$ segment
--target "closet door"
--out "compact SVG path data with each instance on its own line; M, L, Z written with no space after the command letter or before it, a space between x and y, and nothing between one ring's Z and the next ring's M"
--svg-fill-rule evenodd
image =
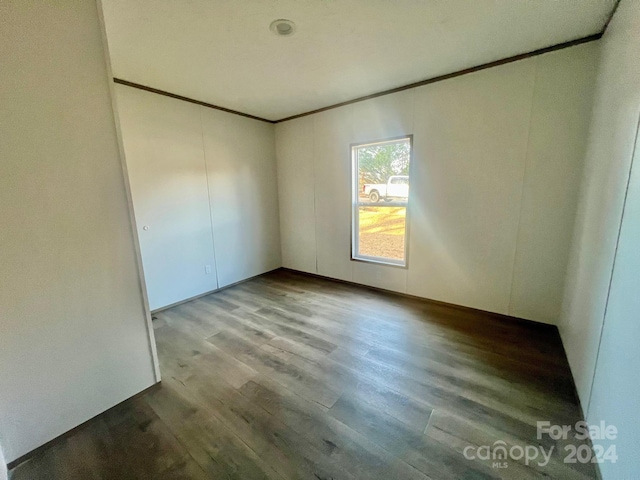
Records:
M208 189L199 111L196 105L116 84L118 109L146 282L150 308L155 310L218 288L215 263Z

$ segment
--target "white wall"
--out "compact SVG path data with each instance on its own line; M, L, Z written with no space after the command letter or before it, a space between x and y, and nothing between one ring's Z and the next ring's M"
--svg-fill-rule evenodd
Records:
M218 288L216 272L207 180L199 106L116 84L118 114L126 157L150 307L154 310ZM211 273L207 273L207 264Z
M640 311L640 297L637 292L640 281L640 196L640 145L636 142L636 149L615 261L610 293L604 323L587 419L592 424L598 424L602 421L617 427L619 434L615 440L595 442L605 446L616 445L619 461L614 464L606 462L600 466L604 479L630 478L638 473L638 453L640 449L640 419L638 415L638 400L640 396L640 357L637 352L640 339L640 323L637 316Z
M274 128L271 124L246 118L121 85L116 85L118 110L137 223L150 306L155 310L265 272L281 266ZM207 273L206 265L211 265L211 273Z
M521 218L516 246L510 313L516 317L559 320L563 298L564 274L569 259L580 182L581 182L589 123L593 100L593 90L599 49L598 43L589 47L570 49L566 53L539 57L527 149L527 157L521 205Z
M555 324L559 316L585 142L588 129L598 45L591 43L293 120L276 125L283 263L286 267L467 306ZM349 144L395 136L414 133L414 163L412 167L412 195L409 208L409 244L407 269L350 261L351 169Z
M7 468L6 464L2 450L1 446L0 448L0 480L7 480L8 476Z
M277 179L276 171L274 125L200 106L212 213L217 268L220 288L225 286L280 267L281 263Z
M598 424L602 421L617 427L619 434L615 441L595 441L605 446L616 444L618 458L616 463L605 462L599 465L604 479L636 478L638 473L638 453L640 449L640 423L638 415L638 400L640 396L640 359L638 352L640 333L638 288L640 284L640 148L638 144L638 125L640 110L640 12L635 1L622 0L602 40L602 57L595 96L595 106L587 154L586 174L583 181L572 261L568 278L571 288L567 293L561 332L586 417L590 424Z
M286 122L278 125L275 131L276 135L277 167L278 181L282 260L283 265L305 272L316 273L315 191L314 186L313 117L304 117L297 121Z
M0 118L0 215L3 224L0 233L0 423L5 459L10 462L156 382L124 180L109 89L109 81L96 2L44 2L27 0L0 3L2 26L0 30L0 103L3 109Z
M618 9L601 42L601 59L594 101L593 117L587 149L584 178L582 184L570 265L567 278L567 293L563 307L562 321L559 326L583 408L588 411L589 398L606 304L632 154L640 105L640 15L636 2L623 0Z
M509 304L527 149L527 143L537 60L513 64L416 90L415 143L416 163L412 179L414 200L411 220L410 256L414 265L410 267L408 293L500 313L510 313Z

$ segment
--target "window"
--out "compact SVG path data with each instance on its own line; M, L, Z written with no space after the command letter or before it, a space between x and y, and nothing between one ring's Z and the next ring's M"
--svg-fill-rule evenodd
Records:
M407 208L409 196L409 184L412 138L408 136L394 139L364 144L352 145L353 178L352 243L352 259L396 265L406 266L407 250Z

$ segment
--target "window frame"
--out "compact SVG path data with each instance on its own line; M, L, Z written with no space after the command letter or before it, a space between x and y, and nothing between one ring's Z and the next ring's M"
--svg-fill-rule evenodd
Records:
M413 134L403 135L370 141L354 143L350 143L351 179L351 242L351 249L350 256L351 261L380 265L404 269L408 269L409 261L409 238L411 194L411 183L414 159ZM357 149L361 147L380 144L397 142L401 140L408 140L410 149L408 182L409 188L409 196L406 203L405 220L404 251L404 260L396 260L384 257L380 257L358 254L359 246L359 207L366 204L360 204L359 200L358 167ZM394 206L378 205L382 207L392 208Z

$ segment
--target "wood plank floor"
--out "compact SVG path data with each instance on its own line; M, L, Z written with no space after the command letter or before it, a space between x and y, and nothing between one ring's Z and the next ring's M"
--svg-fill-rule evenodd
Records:
M520 479L557 478L562 480L597 478L593 464L564 464L566 441L536 438L536 420L569 425L581 419L567 362L556 330L525 323L281 270L156 314L154 323L162 374L162 386L103 414L78 432L14 469L13 479L327 479ZM498 468L476 448L493 445L500 440L508 447L530 445L554 450L548 465L540 466L541 457L527 465L524 459L508 459L506 468ZM478 454L473 461L464 457L465 451Z

